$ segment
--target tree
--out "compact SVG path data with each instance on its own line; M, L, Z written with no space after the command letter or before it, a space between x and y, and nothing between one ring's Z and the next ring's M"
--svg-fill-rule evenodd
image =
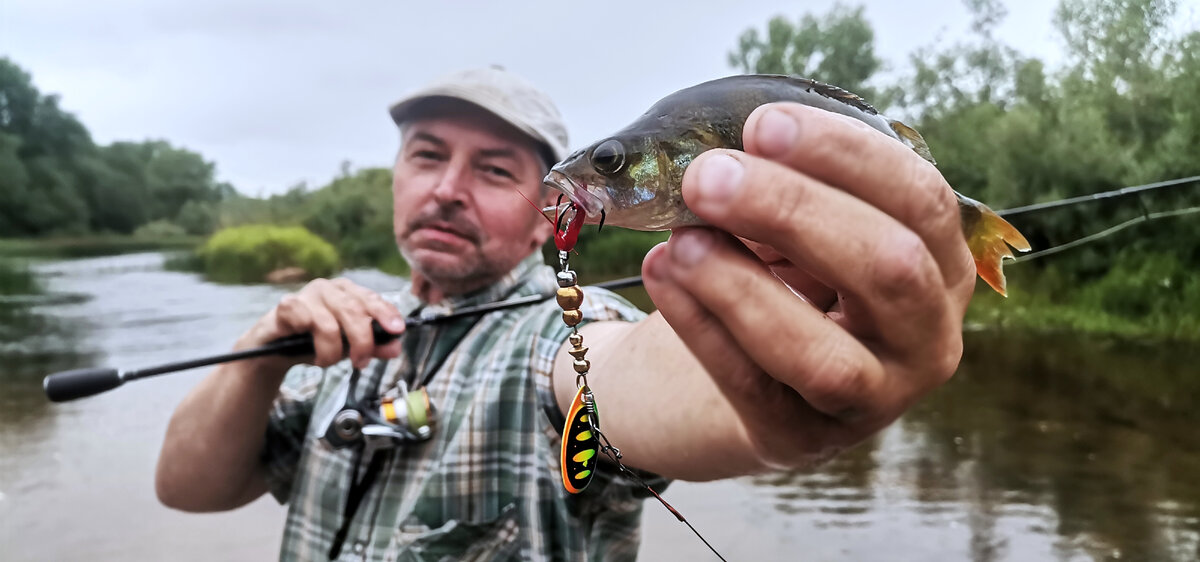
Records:
M769 21L764 34L751 27L740 36L737 48L728 54L728 64L745 73L768 73L800 75L835 85L856 93L869 100L875 97L875 91L865 84L881 66L881 61L874 53L874 30L865 19L863 7L850 8L837 3L822 19L807 13L794 24L783 16L776 16Z
M164 141L116 142L108 146L96 146L85 126L72 115L60 108L58 95L43 95L33 86L31 76L7 58L0 58L0 236L34 236L58 233L114 232L129 233L149 221L186 219L191 230L204 229L213 214L193 206L185 217L180 216L189 203L212 205L236 193L230 185L215 181L215 166L196 153L172 146Z

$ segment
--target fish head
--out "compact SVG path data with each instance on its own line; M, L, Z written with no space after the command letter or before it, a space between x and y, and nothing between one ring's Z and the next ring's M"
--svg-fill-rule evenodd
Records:
M565 194L585 218L585 224L604 224L639 230L664 230L681 225L681 221L693 216L684 204L680 185L683 171L698 152L685 146L686 140L673 142L659 139L656 135L638 135L630 134L605 138L575 152L553 167L544 180L546 185ZM561 209L550 207L543 211L553 219Z

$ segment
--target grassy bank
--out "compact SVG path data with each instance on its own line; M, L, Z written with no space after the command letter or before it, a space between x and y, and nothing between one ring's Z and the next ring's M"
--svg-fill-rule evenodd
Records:
M203 239L199 237L184 236L161 238L139 237L124 235L99 235L83 237L35 239L0 239L0 257L51 258L70 258L89 257L151 251L189 249L199 246Z
M1200 341L1200 275L1173 254L1125 252L1116 257L1108 270L1085 280L1052 266L1034 268L1022 263L1007 267L1009 298L1000 297L982 284L978 286L967 317L968 322L996 329L1030 332L1068 332L1117 336L1122 338L1185 341Z

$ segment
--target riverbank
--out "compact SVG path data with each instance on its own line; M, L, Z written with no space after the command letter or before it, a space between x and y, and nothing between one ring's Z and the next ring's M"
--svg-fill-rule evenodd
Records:
M1052 265L1035 268L1028 264L1014 264L1007 267L1009 298L1001 297L982 284L978 285L966 318L968 324L998 330L1038 333L1075 333L1138 340L1200 342L1200 274L1173 254L1123 252L1112 259L1110 265L1085 281Z
M1027 263L1007 265L1009 297L1005 299L980 282L966 316L966 328L1031 333L1073 333L1147 341L1200 342L1200 276L1170 255L1121 255L1106 273L1087 282L1077 282L1053 267L1036 268ZM21 258L40 259L89 257L151 251L179 251L167 261L167 269L200 272L203 268L194 251L205 242L201 237L148 238L127 235L44 239L0 239L0 292L21 293L36 282L21 263ZM640 274L641 258L651 247L667 239L668 233L647 233L615 229L582 237L573 263L590 282ZM405 276L409 271L399 256L376 267L390 275ZM640 307L651 311L654 305L640 288L620 292ZM543 252L549 264L557 258L549 244ZM350 268L365 264L351 263Z
M181 236L160 238L138 237L127 235L98 235L74 237L15 239L0 239L0 258L71 258L104 256L153 251L183 250L196 248L204 241L204 237L192 236Z

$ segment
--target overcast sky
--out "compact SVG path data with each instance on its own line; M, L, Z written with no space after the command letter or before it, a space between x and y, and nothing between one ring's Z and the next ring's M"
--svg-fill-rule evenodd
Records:
M549 91L566 118L574 148L623 126L659 98L682 87L735 72L726 62L726 54L747 27L762 27L772 15L825 14L833 0L790 2L751 0L694 1L418 2L363 0L345 2L221 0L179 2L159 0L0 0L0 52L30 72L42 93L61 93L63 107L78 116L99 142L161 138L199 152L217 164L218 176L250 196L281 192L302 180L319 187L336 174L343 159L357 167L390 165L398 137L385 109L393 99L437 76L467 67L500 64ZM956 0L866 1L866 14L875 28L877 52L896 70L906 70L906 55L919 46L960 37L969 25L964 7ZM999 36L1026 53L1054 61L1060 48L1050 23L1054 1L1008 0L1009 14Z

